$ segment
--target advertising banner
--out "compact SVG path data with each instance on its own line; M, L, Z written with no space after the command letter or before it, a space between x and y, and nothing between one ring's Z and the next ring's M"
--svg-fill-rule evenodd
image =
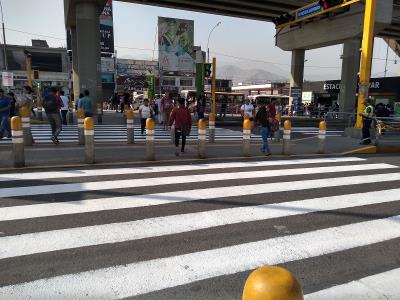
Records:
M158 62L156 61L141 60L123 59L118 59L117 64L117 68L118 74L119 74L123 76L141 76L149 74L153 74L158 77Z
M101 52L110 53L114 53L114 47L113 24L112 0L108 0L99 18L100 20L100 36Z
M14 86L14 77L12 72L2 72L2 85L5 87L10 87Z
M172 18L158 17L158 36L159 60L160 70L169 75L174 71L174 75L182 75L194 72L194 52L193 48L194 38L194 20L185 20Z

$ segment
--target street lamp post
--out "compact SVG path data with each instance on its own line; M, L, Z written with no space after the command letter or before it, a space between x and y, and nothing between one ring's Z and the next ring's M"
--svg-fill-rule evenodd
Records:
M6 43L5 30L4 23L3 12L1 0L0 1L0 6L2 22L3 40L3 46L4 64L5 69L7 72L8 68L7 58L6 51Z
M209 44L210 38L212 33L215 29L217 27L222 24L220 23L222 22L218 22L212 29L209 34L207 44L207 63L209 63L210 56L209 51Z

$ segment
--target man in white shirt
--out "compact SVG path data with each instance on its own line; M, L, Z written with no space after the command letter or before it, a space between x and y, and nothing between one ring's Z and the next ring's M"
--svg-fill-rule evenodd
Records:
M246 113L251 121L253 121L254 115L254 109L255 111L253 104L250 103L250 99L247 98L245 101L245 102L241 107L241 112L243 119Z
M144 99L143 103L139 108L139 114L141 121L141 133L143 136L145 130L146 122L147 119L152 117L153 116L153 112L151 107L149 105L149 101L148 99Z
M68 96L65 96L65 94L63 90L61 90L60 93L60 97L63 103L63 107L61 107L62 123L63 125L67 125L67 114L69 107L70 100Z

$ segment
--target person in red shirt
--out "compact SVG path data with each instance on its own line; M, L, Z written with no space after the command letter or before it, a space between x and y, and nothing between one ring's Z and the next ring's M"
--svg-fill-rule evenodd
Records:
M182 137L182 143L181 152L183 155L186 142L186 138L190 133L192 122L191 116L189 110L185 106L185 99L179 97L178 102L178 107L174 108L171 114L169 121L169 127L175 122L175 147L176 145L175 155L179 157L179 145L180 137Z

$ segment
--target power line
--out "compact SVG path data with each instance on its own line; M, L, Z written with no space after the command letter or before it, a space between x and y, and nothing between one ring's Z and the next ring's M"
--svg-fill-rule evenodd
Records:
M6 30L15 32L22 33L35 36L38 36L54 39L66 41L66 38L64 38L52 36L45 35L33 33L19 30L9 28L5 28Z

